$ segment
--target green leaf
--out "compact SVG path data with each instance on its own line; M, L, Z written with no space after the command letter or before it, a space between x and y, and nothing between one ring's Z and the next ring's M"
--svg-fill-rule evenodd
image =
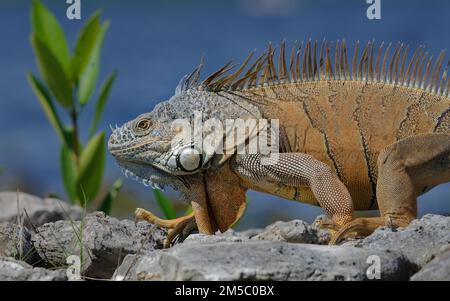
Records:
M83 105L87 104L93 92L97 82L98 72L99 74L100 56L101 50L105 34L109 26L109 22L104 22L101 27L96 37L95 41L91 42L91 47L86 48L91 48L91 52L84 51L84 58L83 60L85 64L84 68L79 67L78 73L76 75L79 80L78 93L78 99L80 104Z
M73 56L71 60L72 78L76 80L84 71L90 62L98 42L101 31L100 23L99 19L100 13L96 12L89 18L80 32L76 43L75 50Z
M157 201L166 219L174 219L177 217L176 212L171 202L167 197L161 190L157 189L153 189L154 194Z
M105 212L106 214L110 214L114 203L123 185L123 181L119 179L115 181L115 182L110 189L108 193L104 199L102 201L99 210Z
M91 125L89 132L90 137L93 136L95 131L97 127L104 109L113 83L116 77L117 73L116 71L113 71L107 78L103 84L102 85L98 99L96 104L96 108L94 118Z
M55 57L67 75L69 74L70 61L69 60L69 52L64 32L54 15L38 0L32 0L32 6L31 19L33 31L39 39L41 41L48 47L50 51Z
M70 82L63 69L58 61L47 46L33 33L31 36L31 42L36 53L38 66L41 73L48 86L55 97L60 104L67 108L72 105L72 92Z
M72 202L76 202L78 198L77 198L76 176L77 172L75 155L72 150L71 150L66 146L62 143L60 151L60 164L63 181L67 194Z
M193 213L193 211L192 207L190 207L185 211L185 215L189 215L189 214Z
M82 200L86 199L88 202L93 200L96 196L99 190L102 180L105 164L105 156L106 151L105 146L105 133L101 132L91 139L83 150L79 159L79 170L76 181L78 197Z
M28 72L27 75L27 79L34 92L44 111L50 123L61 140L64 143L68 146L70 146L69 136L67 132L64 128L59 118L55 109L49 93L44 86L32 73Z

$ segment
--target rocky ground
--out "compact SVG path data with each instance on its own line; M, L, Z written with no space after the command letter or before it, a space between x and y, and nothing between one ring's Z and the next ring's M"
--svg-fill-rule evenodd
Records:
M370 279L393 280L450 280L450 217L429 214L411 223L407 228L401 229L380 228L367 238L347 241L338 246L326 246L329 235L300 220L277 222L263 229L240 232L229 231L215 236L191 235L184 242L167 249L162 249L162 242L166 234L165 230L143 222L135 223L129 220L119 221L100 212L89 213L84 217L82 209L54 199L42 199L22 193L2 192L0 198L0 280L75 280L81 275L81 279L142 280L366 280Z

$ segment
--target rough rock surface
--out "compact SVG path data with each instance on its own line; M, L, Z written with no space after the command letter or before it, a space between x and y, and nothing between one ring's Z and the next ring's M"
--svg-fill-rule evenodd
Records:
M25 226L17 224L7 223L0 223L0 256L8 257L12 257L16 258L26 262L32 264L39 262L41 260L37 254L31 241L31 233Z
M17 216L17 193L0 193L0 280L66 280L67 257L74 255L81 260L81 273L87 280L91 277L121 280L322 280L368 280L368 270L373 272L379 258L381 280L450 280L450 217L430 214L412 222L408 227L401 229L380 228L367 238L349 240L339 246L325 246L330 237L329 232L317 229L316 222L310 225L300 220L277 222L262 229L255 229L238 232L232 230L212 236L193 234L184 241L167 250L161 250L163 240L168 232L142 221L137 224L130 220L119 221L100 212L91 213L83 218L81 209L52 199L43 200L26 194L19 194L19 203L21 208L25 207L31 219L31 224L23 212ZM319 216L316 221L326 218Z
M0 281L27 281L25 280L34 281L60 281L67 280L66 271L64 270L49 270L41 268L34 268L30 265L21 261L19 261L9 257L0 257Z
M181 244L167 250L159 250L143 255L128 255L113 277L117 280L218 280L222 281L235 280L367 280L366 271L372 263L367 261L370 256L378 256L381 261L381 280L407 280L414 270L410 263L403 256L391 252L366 250L356 248L287 243L283 242L252 241L243 243L226 242Z
M114 218L106 216L101 212L96 212L87 215L83 222L59 221L43 225L37 229L37 233L32 236L33 243L40 257L53 266L65 266L68 255L75 255L80 257L82 275L98 278L110 278L124 257L128 254L133 254L141 252L148 252L161 247L166 234L164 230L144 222L140 222L136 225L132 220L124 220L120 221Z
M411 280L416 281L450 281L450 246L446 246L448 247L444 247L437 257L424 266L420 271L411 277Z
M240 232L237 232L231 229L223 233L218 232L213 236L198 234L192 234L185 239L184 243L196 242L197 243L205 242L209 243L218 242L241 242L253 240L262 241L274 241L298 243L325 244L329 239L328 231L325 237L325 230L323 233L317 229L314 225L310 225L301 220L293 220L288 222L280 221L276 222L268 226L264 229L253 229Z
M392 229L384 227L378 229L371 235L353 244L356 247L367 249L389 250L402 253L412 262L421 267L422 267L437 255L442 247L450 244L450 217L441 216L439 215L428 214L419 219L415 220L407 227L403 229Z
M293 220L288 222L279 221L272 224L268 226L261 232L253 237L251 239L260 240L264 240L277 241L297 243L317 243L318 241L316 231L309 225L303 221L299 220Z
M34 226L38 227L45 223L68 219L75 220L79 220L82 215L82 210L80 207L71 205L63 201L50 198L44 199L24 193L10 192L0 192L0 222L5 222L16 223L18 214L23 214L25 209L30 219L24 217L24 225L30 229Z
M206 235L198 233L190 234L183 242L183 244L194 243L207 243L230 242L240 242L249 241L250 237L254 236L253 232L237 232L231 229L223 233L219 232L214 235Z
M420 279L435 280L448 278L449 252L442 252L450 244L450 217L429 214L415 221L408 227L396 230L385 228L380 229L370 236L364 239L349 241L340 246L332 247L298 243L312 242L317 243L326 241L326 235L317 231L315 227L298 220L287 222L277 222L261 230L255 230L247 233L230 231L213 236L194 234L187 238L185 242L167 250L159 250L142 255L129 255L117 270L113 278L129 280L290 280L366 280L366 271L372 254L380 257L381 280L406 280L423 266L427 266L413 276L411 280ZM434 260L430 262L437 254L441 254Z

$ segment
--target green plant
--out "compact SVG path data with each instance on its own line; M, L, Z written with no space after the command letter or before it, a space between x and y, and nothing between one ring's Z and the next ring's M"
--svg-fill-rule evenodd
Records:
M172 203L168 198L161 190L157 189L153 189L153 192L156 200L160 208L163 213L165 219L173 219L177 218L177 214L175 209Z
M64 187L69 198L73 203L83 204L84 196L90 202L96 199L100 199L98 195L102 184L106 158L105 131L97 132L97 127L105 106L116 75L115 70L108 76L98 91L95 110L88 132L88 141L84 144L80 137L79 117L85 107L93 98L94 91L96 90L102 44L109 25L108 21L100 23L100 12L94 13L86 22L79 34L73 52L69 52L65 34L55 16L39 0L33 0L31 16L32 30L30 40L34 50L39 71L43 79L43 82L30 72L26 76L48 119L61 141L60 152L60 165ZM121 181L117 180L103 199L100 207L108 213L122 185ZM70 121L70 125L64 125L58 114L59 111L65 111Z

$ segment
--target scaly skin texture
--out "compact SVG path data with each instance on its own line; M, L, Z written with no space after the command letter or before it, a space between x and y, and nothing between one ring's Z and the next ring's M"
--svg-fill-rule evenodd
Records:
M161 103L151 112L140 116L114 131L110 139L109 147L121 166L147 183L168 184L180 190L193 207L195 222L200 232L208 234L227 230L244 212L246 190L252 189L322 207L331 220L321 225L335 231L331 243L336 243L351 234L367 235L381 225L406 226L417 214L417 197L437 185L450 181L450 102L447 69L442 73L444 55L440 55L434 65L420 47L408 61L408 48L399 43L390 57L390 45L384 52L381 45L376 52L372 43L366 44L359 62L357 44L350 73L345 42L337 43L333 61L328 43L323 43L319 52L317 43L308 42L302 54L294 45L289 60L285 57L284 42L280 47L278 65L274 65L274 51L271 47L246 70L251 55L236 72L229 74L229 63L199 84L200 65L189 77L182 80L175 95L169 101ZM182 142L172 143L180 128L171 124L175 119L184 118L193 123L195 110L203 111L202 120L215 118L225 124L225 119L279 119L279 157L268 165L263 154L205 154L193 151L191 143ZM380 209L380 218L353 218L354 209L359 210ZM182 231L188 217L169 225L177 230L171 233L167 244ZM141 208L136 215L155 223L155 218L146 218L146 213Z
M285 143L290 152L308 154L331 167L341 180L349 189L355 210L364 210L377 209L376 194L376 186L378 175L377 157L386 146L404 138L420 134L438 132L449 132L449 121L445 124L441 123L439 129L434 131L438 117L449 109L449 98L409 88L377 83L367 83L356 81L317 81L319 82L280 85L273 87L262 87L238 93L248 99L263 99L264 103L260 106L263 117L280 119L281 131L286 133ZM299 201L318 205L313 194L306 190L301 195Z

